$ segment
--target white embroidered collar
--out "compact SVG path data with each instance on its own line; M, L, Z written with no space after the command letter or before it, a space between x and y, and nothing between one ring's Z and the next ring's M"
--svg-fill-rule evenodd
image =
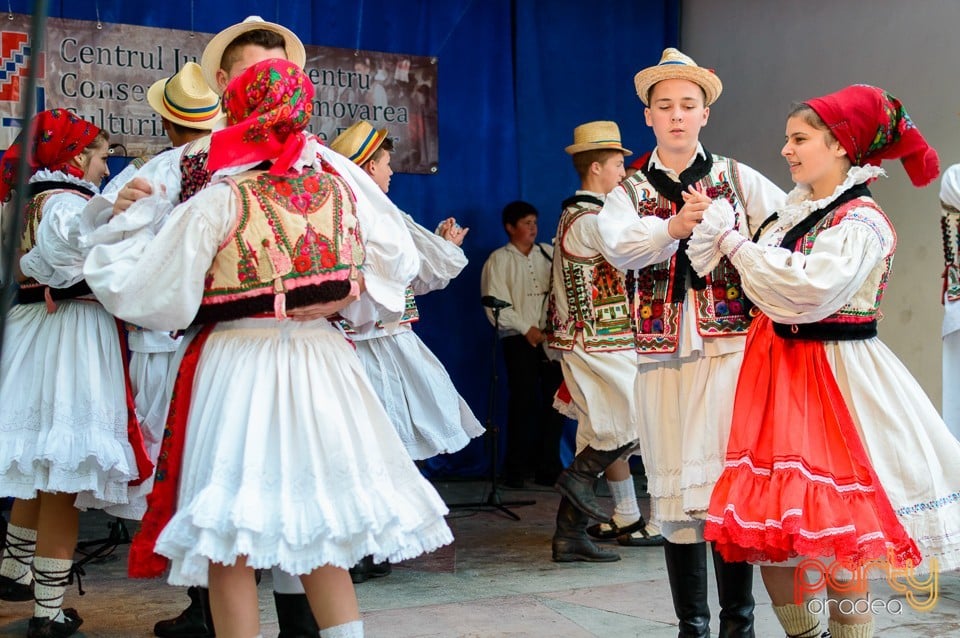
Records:
M30 178L29 183L41 181L60 181L81 186L90 190L98 194L101 190L91 182L78 178L63 171L52 171L48 169L40 169Z
M884 169L878 166L868 165L864 166L852 166L849 170L845 179L830 196L817 200L811 199L811 188L807 185L798 185L788 194L784 208L777 214L780 224L789 227L810 215L814 211L822 209L830 204L852 187L879 177L887 177Z

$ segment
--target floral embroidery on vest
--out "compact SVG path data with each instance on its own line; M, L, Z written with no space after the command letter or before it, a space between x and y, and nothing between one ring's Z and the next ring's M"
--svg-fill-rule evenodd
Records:
M671 259L628 274L627 281L631 315L636 335L636 349L641 354L674 353L678 349L683 298L673 299L671 295L677 277L685 277L686 273L676 273L676 254ZM705 337L737 336L745 334L751 321L750 306L743 293L740 275L727 258L723 258L718 266L705 279L705 287L694 290L694 309L697 314L698 332ZM711 172L698 182L710 198L726 198L739 212L744 209L738 166L734 160L715 155ZM640 216L652 215L667 220L676 213L675 205L656 191L639 172L622 184ZM737 212L737 222L739 226L741 213Z
M944 291L947 301L955 301L960 300L960 260L960 220L960 210L946 203L941 200L941 226L945 267L943 275L944 281Z
M181 156L181 181L180 202L184 202L194 195L207 185L210 181L212 174L206 167L210 141L210 136L208 135L193 142L186 148Z

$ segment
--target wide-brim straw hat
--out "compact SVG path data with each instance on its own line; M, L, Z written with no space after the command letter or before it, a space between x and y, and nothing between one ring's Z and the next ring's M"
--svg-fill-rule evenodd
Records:
M722 92L722 82L712 70L698 66L693 59L674 48L667 48L663 52L660 62L655 66L649 67L637 73L635 77L635 85L638 96L645 105L649 106L649 97L652 87L658 82L669 79L681 79L693 82L701 87L705 93L705 107L715 102Z
M618 125L611 121L594 121L577 126L574 130L574 143L565 148L566 153L571 155L587 151L598 150L612 150L619 151L626 155L633 153L622 146L621 137Z
M165 119L180 125L194 129L214 130L224 119L220 104L220 98L208 85L203 76L200 66L194 62L187 62L173 77L159 80L150 86L147 93L147 101L154 110Z
M283 37L287 59L301 68L306 64L306 54L304 46L300 39L290 30L278 24L265 21L260 16L249 16L242 22L233 25L221 31L210 40L203 52L200 64L204 77L211 88L220 95L221 91L218 87L216 76L225 50L239 36L250 31L261 29L275 32Z
M382 145L387 136L387 129L375 129L371 123L361 120L348 127L329 144L330 148L349 159L359 166L367 162L371 157Z

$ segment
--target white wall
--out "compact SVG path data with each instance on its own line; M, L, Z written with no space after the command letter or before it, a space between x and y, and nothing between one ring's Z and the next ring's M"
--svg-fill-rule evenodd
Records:
M783 142L785 115L792 103L827 93L853 83L877 84L898 97L927 139L940 153L942 168L960 160L960 1L942 0L682 0L681 49L702 65L716 70L725 90L711 110L710 122L700 137L707 148L750 164L786 190L792 186L779 150ZM899 161L885 163L889 176L870 187L897 229L899 243L891 279L882 307L885 317L880 326L880 336L910 369L939 409L941 393L941 306L939 302L943 264L939 226L938 181L923 189L913 189Z

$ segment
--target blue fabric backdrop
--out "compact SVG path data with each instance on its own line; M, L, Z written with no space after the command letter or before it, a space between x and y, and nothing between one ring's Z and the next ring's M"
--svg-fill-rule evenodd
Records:
M609 119L619 122L626 146L638 153L652 147L653 139L643 122L642 105L635 96L632 79L638 69L656 63L663 47L677 45L680 0L338 0L293 0L280 4L238 0L228 3L205 3L181 0L151 3L77 0L51 3L50 16L54 17L105 21L214 33L252 13L288 26L309 44L436 56L439 60L438 82L440 161L436 175L398 174L392 179L390 197L429 229L451 214L471 229L464 246L471 264L446 290L419 299L423 317L415 330L447 367L456 384L481 421L485 420L491 332L478 303L480 270L488 254L507 240L499 221L501 206L514 199L527 199L541 211L541 241L550 241L559 215L559 203L578 186L575 174L563 148L572 142L572 128L586 120ZM488 466L484 442L475 441L460 453L434 459L428 465L432 474L466 476L482 474ZM33 5L25 0L12 0L13 12L31 13ZM503 423L503 386L497 418Z

